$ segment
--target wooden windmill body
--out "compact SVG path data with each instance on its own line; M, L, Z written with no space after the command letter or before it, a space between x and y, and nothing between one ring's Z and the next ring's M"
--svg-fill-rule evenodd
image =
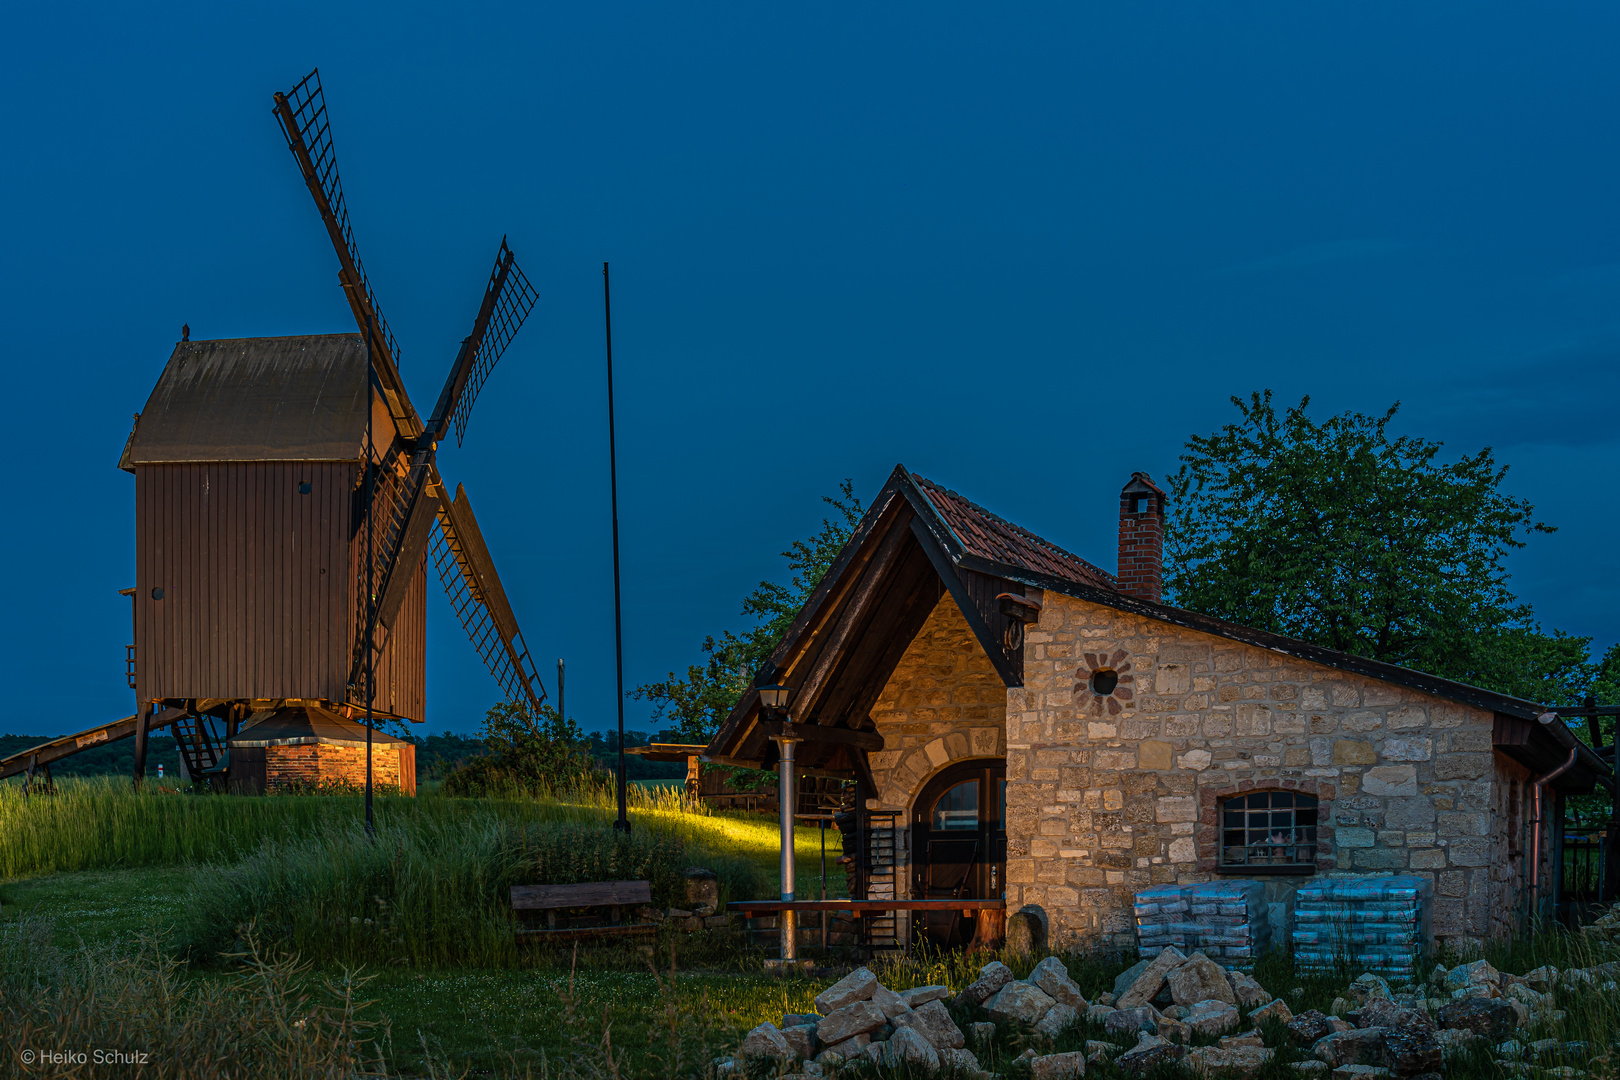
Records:
M435 464L437 445L453 425L460 440L475 396L537 298L503 239L470 335L461 344L434 409L425 420L415 411L398 373L398 349L361 269L339 182L318 72L287 94L277 94L275 111L332 240L358 332L310 336L179 342L129 437L120 466L136 476L137 575L131 681L137 697L135 774L144 775L147 734L172 724L187 773L244 791L354 779L355 747L365 744L364 718L421 722L425 716L425 623L429 565L505 697L537 713L545 695L463 488L450 497ZM372 733L382 776L406 789L415 787L410 743Z

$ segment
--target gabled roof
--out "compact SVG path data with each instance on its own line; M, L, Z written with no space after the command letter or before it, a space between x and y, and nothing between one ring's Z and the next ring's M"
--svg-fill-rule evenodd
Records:
M120 468L141 464L216 461L294 460L359 460L367 424L367 360L364 339L356 334L322 335L178 342L126 445Z
M867 573L878 545L884 544L898 507L932 563L944 588L954 595L983 647L1011 686L1021 683L1021 667L1011 673L1004 668L1011 662L961 579L971 577L1042 589L1368 677L1495 713L1501 724L1518 725L1506 741L1523 744L1527 763L1536 766L1556 747L1577 752L1579 772L1608 784L1611 769L1557 719L1546 725L1536 722L1545 706L1396 665L1372 660L1122 593L1113 577L1075 555L1005 520L951 491L907 471L903 465L896 467L828 572L799 613L769 663L794 671L785 680L795 687L804 677L797 667L823 639L852 589L853 579ZM757 747L758 698L752 690L739 701L706 750L706 756L742 764L744 747ZM846 713L842 721L859 723L863 717ZM880 667L873 667L868 677L888 676Z
M1118 589L1118 584L1113 576L1068 551L1000 517L954 492L915 474L910 475L964 553L990 561L1102 589Z

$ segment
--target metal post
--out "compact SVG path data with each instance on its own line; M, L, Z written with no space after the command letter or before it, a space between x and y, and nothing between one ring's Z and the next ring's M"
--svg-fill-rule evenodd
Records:
M781 840L780 870L781 876L781 901L795 901L794 812L796 808L796 772L794 756L794 746L798 740L790 737L776 738L780 749L779 765L779 801ZM781 913L780 926L781 941L780 958L785 962L796 959L796 912L785 910Z
M624 742L624 699L619 537L616 486L616 443L614 423L611 338L611 318L608 261L603 264L609 431L610 441L610 485L614 584L618 735L618 765L617 788L618 817L614 826L616 830L628 833L631 828L627 816L626 765Z
M557 663L557 685L558 689L557 708L559 719L566 720L564 689L564 683L565 667L563 658L558 658Z

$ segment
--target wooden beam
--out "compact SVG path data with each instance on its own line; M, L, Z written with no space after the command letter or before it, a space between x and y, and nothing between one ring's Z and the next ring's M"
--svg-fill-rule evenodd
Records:
M651 904L650 882L643 880L630 880L557 885L511 886L511 906L516 910L537 910L562 908L613 905Z
M40 765L47 765L85 749L132 736L136 732L137 716L130 716L109 724L52 740L22 751L0 760L0 779L24 773L29 769L31 760ZM182 709L166 709L152 716L147 725L148 733L169 726L186 714Z
M878 733L831 727L818 724L802 723L797 724L780 721L761 721L757 730L766 738L792 737L805 742L847 745L865 750L882 750L884 743L883 737Z
M946 554L933 535L918 518L914 518L911 525L912 532L917 537L940 579L951 594L987 656L1007 687L1023 686L1023 680L1012 664L1000 642L996 640Z
M914 515L904 507L881 541L875 554L867 563L857 584L811 669L796 694L801 716L822 723L830 723L831 719L818 715L820 699L851 638L871 614L874 603L896 562L900 550L909 533L906 527Z
M909 547L906 564L894 576L876 616L865 630L859 646L851 651L847 662L837 674L834 690L829 694L822 711L832 721L852 728L864 723L904 653L946 590L918 545Z

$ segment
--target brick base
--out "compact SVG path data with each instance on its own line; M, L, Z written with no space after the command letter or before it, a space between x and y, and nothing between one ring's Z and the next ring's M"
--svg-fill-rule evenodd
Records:
M364 785L366 776L366 752L364 746L317 745L275 746L266 748L266 788L271 791L285 790L291 787L317 787L336 784ZM372 756L373 782L375 786L399 787L401 782L400 753L397 746L373 747Z

